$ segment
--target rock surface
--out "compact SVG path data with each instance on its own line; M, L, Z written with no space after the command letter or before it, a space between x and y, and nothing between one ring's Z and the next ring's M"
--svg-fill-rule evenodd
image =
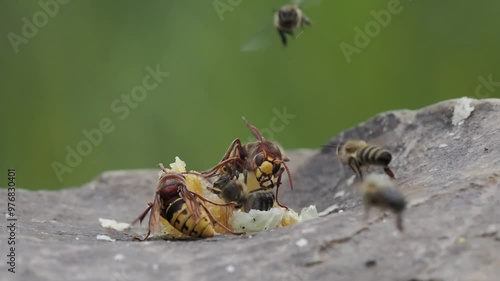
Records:
M339 135L327 144L334 146L343 139L360 138L389 148L395 157L390 166L396 175L398 185L409 201L409 207L404 215L406 230L402 235L395 230L393 215L385 218L377 211L372 212L369 225L363 220L363 211L355 183L349 186L348 180L354 173L340 166L333 149L326 147L318 151L295 151L290 154L295 191L288 190L286 181L280 190L281 202L295 209L315 203L320 210L333 206L331 214L290 227L240 237L224 236L204 240L176 241L155 240L141 243L135 242L127 235L106 232L99 224L98 218L107 218L128 223L139 214L151 199L158 174L158 170L106 172L85 186L53 192L17 190L18 223L15 274L9 273L5 262L0 262L0 280L281 280L497 280L500 272L500 99L473 101L474 111L460 126L451 123L456 100L447 101L415 111L406 110L383 113ZM7 241L7 231L2 227L0 240L4 260ZM117 242L96 240L98 234L107 234ZM1 189L0 196L5 199L8 191Z

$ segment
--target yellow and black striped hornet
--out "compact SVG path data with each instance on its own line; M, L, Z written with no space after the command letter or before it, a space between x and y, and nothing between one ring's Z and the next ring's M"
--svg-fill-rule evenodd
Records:
M185 177L181 174L169 172L165 169L163 165L159 163L159 167L163 170L164 174L160 177L155 194L154 201L148 204L148 208L136 219L131 223L142 222L148 213L150 213L147 236L143 240L147 239L151 233L158 233L161 229L161 224L160 217L162 217L183 234L196 238L202 238L213 237L215 233L214 225L217 224L231 234L244 234L234 232L215 219L203 202L221 206L233 206L235 203L221 204L212 201L194 192L190 191L187 187Z
M244 212L248 212L252 209L267 211L273 207L275 199L274 194L271 190L260 190L248 192L243 182L237 179L231 179L229 175L221 175L213 185L213 187L209 189L216 194L227 203L234 202L236 208L241 208Z
M237 179L242 172L244 176L244 183L248 193L269 190L276 187L276 193L275 198L278 205L284 208L289 208L280 203L278 199L278 193L281 182L283 172L286 171L289 179L291 189L293 190L293 185L290 172L285 162L290 161L285 155L282 148L274 141L264 139L258 129L249 122L243 116L243 121L257 140L254 142L249 142L243 145L238 137L232 142L219 164L209 170L202 173L204 176L209 177L217 176L218 178L214 184L217 185L219 181L225 181L224 176L228 176L231 179Z
M369 174L361 184L361 194L362 194L365 207L365 218L367 221L371 207L377 207L383 211L389 209L396 215L396 226L399 231L403 231L403 223L402 214L406 206L406 201L403 195L385 175L378 174Z
M375 165L383 166L385 173L390 177L394 179L395 177L393 172L388 166L392 159L391 153L387 150L379 146L368 144L362 140L350 140L337 146L336 153L342 164L347 165L350 167L359 179L363 179L361 168L362 166Z

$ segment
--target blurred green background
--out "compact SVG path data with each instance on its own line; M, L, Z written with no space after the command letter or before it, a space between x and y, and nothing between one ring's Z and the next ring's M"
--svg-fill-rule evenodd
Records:
M333 1L327 0L318 5L305 5L304 11L315 23L283 49L275 30L269 48L248 54L240 51L241 45L271 22L273 10L287 1L215 1L218 6L239 4L219 16L212 1L74 1L58 6L58 10L35 34L18 45L17 54L11 42L13 33L23 37L23 17L44 24L39 1L2 1L0 12L1 26L0 82L2 94L0 153L2 158L0 173L5 173L3 186L7 185L7 168L17 168L17 186L30 189L53 189L81 185L107 170L155 168L158 162L171 163L177 155L187 162L189 169L204 170L217 163L232 140L237 137L247 141L251 136L241 119L242 115L259 128L276 128L264 135L281 143L286 149L317 148L338 133L383 111L406 108L415 109L446 99L464 96L476 97L475 90L479 84L478 77L492 75L494 81L500 81L499 52L500 1L491 0L419 1L401 1L402 12L392 16L391 21L348 63L339 46L342 41L354 46L355 26L362 28L374 19L370 12L388 8L388 0ZM104 118L111 120L115 131L103 134L102 142L91 147L91 151L72 169L62 174L59 181L52 165L56 162L66 166L67 146L73 149L86 138L81 131L96 129ZM122 119L122 113L110 108L115 100L122 106L121 95L129 95L148 73L145 68L157 66L170 74ZM278 129L270 124L284 107L296 117ZM500 97L499 90L488 96Z

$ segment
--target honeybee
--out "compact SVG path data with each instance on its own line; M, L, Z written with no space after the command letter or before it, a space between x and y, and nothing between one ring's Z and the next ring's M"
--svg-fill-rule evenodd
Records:
M391 210L392 212L396 214L396 226L398 230L403 231L403 223L402 214L406 206L406 201L403 195L394 185L392 181L383 175L371 174L366 177L366 178L361 184L361 194L362 194L365 207L365 219L368 219L369 213L371 207L377 207L383 211L387 209Z
M310 19L306 17L301 9L298 4L290 4L283 6L275 12L274 17L273 23L279 34L283 45L286 47L287 45L287 34L293 36L296 29L301 28L305 25L311 25Z
M307 4L308 7L311 4L319 4L322 0L309 0L305 1L301 0L293 0L274 11L272 22L270 21L266 24L262 30L242 45L241 51L247 52L262 49L269 47L270 43L275 40L275 30L277 30L284 48L286 47L288 42L287 35L293 36L296 30L303 27L305 25L311 25L312 21L305 15L302 9L303 4Z
M262 190L258 191L250 192L247 197L244 206L244 212L248 212L253 209L258 210L264 211L268 211L273 207L275 200L274 194L272 191L268 190Z
M246 200L246 188L240 180L236 179L232 179L228 174L224 174L217 179L213 184L213 187L209 188L212 192L216 194L227 203L234 202L236 208L242 208Z
M161 229L161 224L160 217L162 217L172 225L176 229L185 235L197 238L202 238L213 237L215 233L214 225L217 224L223 228L229 233L234 234L243 234L232 231L214 218L203 202L207 202L215 205L226 206L230 206L234 205L233 203L221 204L211 201L196 193L191 191L187 187L185 177L181 174L169 172L165 169L163 165L159 164L164 173L160 178L156 190L154 200L142 214L131 223L142 222L148 213L150 213L147 236L141 240L146 240L152 232L157 234Z
M273 206L275 199L273 192L270 190L259 190L248 193L244 184L244 183L237 179L232 179L227 175L223 175L215 182L210 190L216 194L227 203L235 202L235 208L242 208L243 212L248 212L253 209L264 211L270 210Z
M257 140L254 142L249 142L242 146L240 139L236 139L232 142L219 164L209 170L201 173L207 177L217 176L220 178L226 176L230 179L236 179L242 172L244 176L244 182L248 192L253 192L272 189L276 186L276 194L275 198L278 205L285 208L288 208L281 204L278 199L278 193L281 182L283 172L286 171L289 179L291 189L293 190L293 185L290 172L285 162L290 161L285 155L282 148L276 143L270 140L264 139L258 129L250 123L243 117L243 121Z
M339 145L337 147L336 153L342 164L347 165L350 167L359 179L363 179L361 168L362 166L373 165L378 165L382 166L386 174L393 179L395 178L394 174L388 166L392 158L391 153L386 149L373 145L368 144L364 141L360 140L351 140Z

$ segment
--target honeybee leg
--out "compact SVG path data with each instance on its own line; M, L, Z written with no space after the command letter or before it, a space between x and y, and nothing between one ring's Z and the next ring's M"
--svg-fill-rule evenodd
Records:
M399 212L396 216L396 226L399 231L403 232L404 229L403 224L402 214L400 213Z
M281 38L282 43L286 48L287 44L287 40L286 35L284 31L278 29L278 32Z
M390 178L395 179L395 176L391 169L387 166L384 166L384 170L385 172Z
M244 232L235 232L230 229L224 225L214 218L210 211L208 209L204 204L200 204L204 209L209 217L213 224L217 224L227 231L229 233L236 235L242 235L247 234Z
M350 159L349 157L348 164L349 166L360 180L364 179L363 178L359 163L358 162L355 158L351 157Z
M213 193L217 195L220 195L221 191L219 188L216 188L208 186L206 188Z
M367 221L368 221L369 217L369 215L371 207L367 205L366 204L365 202L364 215L364 220Z

